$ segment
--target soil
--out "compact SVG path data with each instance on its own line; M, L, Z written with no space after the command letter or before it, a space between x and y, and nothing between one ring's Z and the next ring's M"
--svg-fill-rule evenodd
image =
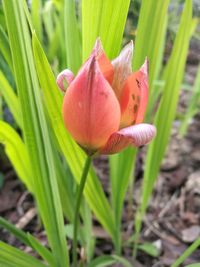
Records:
M200 114L197 114L192 120L188 129L188 132L184 138L180 138L178 132L180 124L180 120L176 119L173 126L172 137L167 150L155 188L143 225L140 241L154 243L159 251L159 256L155 257L148 256L146 253L139 251L136 262L134 264L135 267L169 267L177 259L188 246L200 236L200 133ZM10 164L4 155L2 150L0 153L2 156L0 160L0 194L0 215L7 219L22 229L30 232L40 240L45 246L47 243L44 232L38 219L33 199L18 179ZM113 248L110 239L98 225L94 218L94 231L97 236L97 241L98 247L95 252L96 255L108 254L112 253ZM131 208L131 213L134 214L138 204L142 179L145 148L142 148L139 153L136 171L136 182L133 193L134 199L134 204ZM107 195L109 195L108 164L107 158L104 156L95 160L96 169ZM130 214L130 207L126 201L123 214L123 225L122 223L123 234L125 238L131 235L134 227L134 223ZM30 248L25 246L4 230L0 228L0 239L27 252L34 254ZM197 68L197 64L191 58L188 60L186 81L192 84L194 79ZM178 114L184 114L191 92L182 90L178 109ZM188 264L200 262L200 249L198 249L185 261L183 267ZM124 248L123 253L128 259L132 252L130 248ZM112 265L116 267L121 265Z

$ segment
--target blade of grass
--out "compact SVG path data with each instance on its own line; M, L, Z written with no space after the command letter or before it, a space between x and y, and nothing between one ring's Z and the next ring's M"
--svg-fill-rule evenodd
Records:
M17 228L12 224L7 221L1 217L0 218L0 225L15 236L16 238L26 245L32 248L37 251L40 256L50 264L50 266L55 266L54 260L52 255L49 250L44 247L39 241L30 234L29 233L27 234L23 231L22 230Z
M0 50L4 58L8 64L9 67L12 72L13 70L13 68L12 61L10 48L8 38L4 30L0 24L0 41L1 39L0 46Z
M48 42L51 42L54 32L54 16L56 11L54 5L52 1L46 1L42 10L42 19L44 26L44 28L48 38Z
M35 1L31 1L31 14L32 20L34 27L35 30L40 41L42 41L43 36L42 35L42 21L41 16L42 8L42 4L41 0L33 0Z
M89 267L106 267L111 265L111 264L113 265L115 263L121 263L119 264L125 267L134 267L130 263L129 261L122 257L120 257L116 255L104 255L106 256L102 256L98 257L92 261L86 266Z
M198 70L196 76L195 82L192 91L192 96L189 102L189 104L187 110L185 115L184 113L184 118L183 120L179 132L180 130L180 135L183 136L186 134L190 119L194 116L197 111L198 113L198 104L200 100L200 90L199 92L200 84L200 66L199 64Z
M6 103L14 118L19 126L22 126L22 117L20 105L19 100L13 89L10 85L2 71L0 69L0 92L2 95Z
M129 175L133 175L133 168L135 160L135 157L137 153L137 149L129 148L119 154L116 154L110 157L110 168L111 188L112 206L114 211L114 215L116 227L115 238L115 245L116 253L119 254L121 253L121 219L123 207L123 205L125 197L130 180L132 181L134 179Z
M76 17L75 2L74 0L64 0L64 29L65 37L64 35L65 41L65 46L67 57L67 67L73 71L74 73L78 73L77 72L80 67L81 63L81 48L80 43L81 45L80 38L80 34L78 26Z
M144 177L142 189L142 201L140 209L138 211L136 218L136 234L140 233L142 219L147 207L159 169L170 135L171 127L176 113L176 109L180 87L183 76L187 53L190 39L191 35L190 32L192 20L192 1L186 0L185 6L182 15L178 33L177 34L171 55L164 72L163 79L165 82L162 99L155 119L155 124L157 128L157 136L149 146L146 160Z
M140 68L144 61L146 57L148 57L150 66L149 71L149 86L151 91L152 81L156 79L162 62L162 55L161 51L163 50L163 41L166 31L166 20L169 2L169 0L160 1L148 0L143 0L140 11L139 19L137 27L137 32L135 44L135 48L133 60L133 69L136 70Z
M9 267L14 267L18 266L23 267L31 266L34 267L46 267L46 265L42 263L42 262L31 256L15 248L0 241L0 266Z
M16 172L26 186L30 192L34 192L33 184L31 178L32 180L31 166L28 153L26 148L23 142L18 134L9 124L4 122L0 120L0 143L1 143L5 146L5 150L6 154L11 162Z
M194 243L190 245L183 253L171 266L172 267L177 267L181 265L196 249L200 246L200 239L198 239L194 242L192 242Z
M94 44L97 37L101 38L102 43L107 55L111 58L115 57L119 52L121 45L124 29L130 3L130 0L112 0L108 1L96 0L97 1L89 0L82 0L82 31L83 53L83 61L88 57L92 49Z
M16 81L23 117L23 132L25 141L33 168L32 168L34 175L34 191L39 209L46 231L48 238L57 266L69 266L68 257L64 232L64 226L60 200L58 190L55 164L53 160L53 151L44 114L39 86L33 60L32 47L31 48L30 32L27 23L23 7L23 2L18 0L3 1L4 10L6 18L7 25L12 55Z

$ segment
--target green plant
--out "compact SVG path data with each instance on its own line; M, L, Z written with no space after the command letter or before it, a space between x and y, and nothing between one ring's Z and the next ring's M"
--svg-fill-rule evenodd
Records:
M81 198L82 186L77 203L75 203L75 196L81 182L81 176L87 156L72 138L64 126L61 111L63 96L56 85L55 76L64 68L71 68L75 74L89 55L97 37L100 37L107 56L110 60L117 56L122 45L124 28L129 9L130 1L118 0L103 1L83 0L81 8L79 2L67 0L59 1L47 1L33 0L29 7L25 1L17 0L3 0L3 12L1 5L0 22L0 52L5 62L6 68L1 67L0 76L0 92L4 101L12 113L17 126L22 132L22 137L6 122L0 121L0 141L5 147L5 151L9 158L19 177L36 199L39 214L45 229L48 241L48 248L43 247L36 238L31 235L19 230L1 218L0 224L25 244L35 250L42 259L38 260L27 254L2 242L0 244L0 264L5 267L30 266L70 266L70 259L66 239L66 231L72 226L74 233L74 261L76 267L76 242L85 249L86 263L82 258L80 262L81 266L108 266L117 262L129 267L133 265L121 256L122 246L121 221L123 206L128 188L132 194L133 184L134 163L137 156L137 149L128 148L120 153L109 157L111 196L111 204L107 198L93 167L88 168L88 175L84 174L85 179L84 198ZM148 122L154 120L158 133L157 137L149 147L147 153L141 203L135 219L135 253L143 219L169 138L173 120L175 116L180 86L184 73L184 69L190 38L195 25L192 15L192 0L186 0L179 27L167 65L163 68L162 63L166 37L169 0L160 1L144 0L141 5L135 41L135 50L133 60L133 69L137 70L142 64L147 56L149 60L149 76L150 96L146 118ZM115 254L93 258L95 238L92 232L92 213L110 237L115 248ZM196 110L196 98L199 81L199 75L194 88L195 94L188 110L188 116L195 114L191 110ZM197 247L196 243L177 262L182 262ZM158 111L155 115L154 108L159 103ZM171 111L166 113L166 106ZM139 249L146 246L139 245ZM159 96L162 100L158 103Z

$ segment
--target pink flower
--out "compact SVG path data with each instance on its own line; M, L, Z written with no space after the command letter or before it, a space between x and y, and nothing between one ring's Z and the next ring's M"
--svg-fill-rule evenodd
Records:
M111 62L109 61L104 52L100 40L97 39L95 46L89 58L83 65L74 79L73 73L69 70L65 70L58 75L57 80L57 84L64 92L65 90L63 82L67 82L68 88L65 93L63 104L63 115L65 126L79 145L89 154L99 153L102 154L112 154L120 151L130 145L137 147L146 144L152 140L156 133L156 129L153 125L142 123L146 110L148 98L148 64L147 59L138 71L132 73L131 62L132 62L133 46L132 42L125 46L118 57Z

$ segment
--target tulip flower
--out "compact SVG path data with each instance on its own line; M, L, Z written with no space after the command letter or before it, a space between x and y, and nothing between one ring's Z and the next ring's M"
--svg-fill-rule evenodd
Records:
M149 143L156 133L156 129L153 125L142 123L143 122L148 100L148 64L147 59L138 71L132 73L131 62L132 64L133 46L132 41L127 45L123 49L117 58L110 62L103 50L100 40L97 39L93 50L87 61L83 64L75 78L73 74L70 70L65 70L58 75L57 79L57 83L61 90L65 91L64 82L68 87L65 93L62 112L65 126L79 145L90 155L95 153L104 154L112 154L120 151L130 145L137 147Z

